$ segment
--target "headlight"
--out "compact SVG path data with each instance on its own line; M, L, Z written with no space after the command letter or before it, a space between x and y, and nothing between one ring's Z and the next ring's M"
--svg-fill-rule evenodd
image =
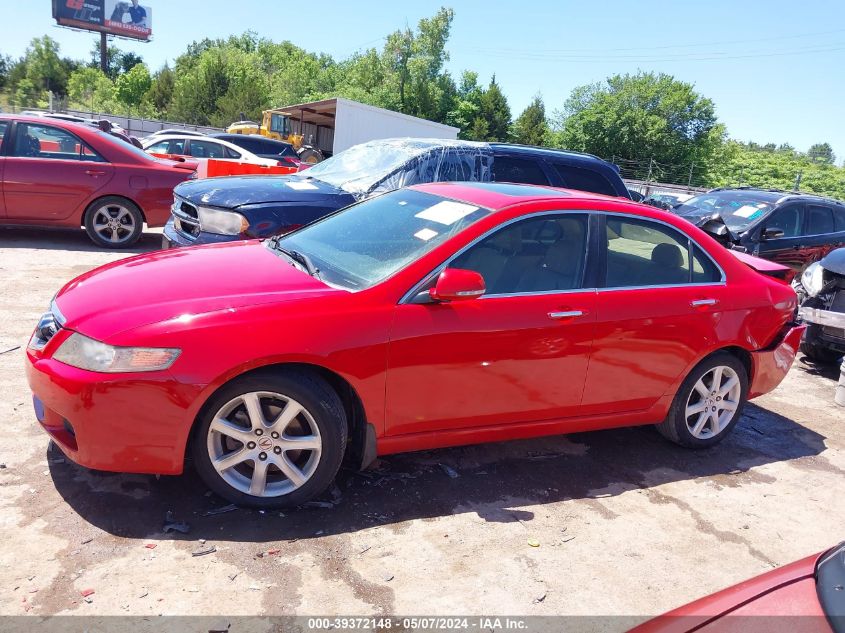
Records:
M221 211L200 207L198 209L198 216L202 230L225 235L238 235L245 232L249 228L249 223L245 217L238 213L229 211Z
M180 349L136 347L117 347L108 345L75 332L62 343L54 355L54 359L71 366L95 372L111 373L159 371L169 368L180 354Z
M808 265L801 277L801 282L804 288L811 297L815 297L824 288L824 268L817 262Z

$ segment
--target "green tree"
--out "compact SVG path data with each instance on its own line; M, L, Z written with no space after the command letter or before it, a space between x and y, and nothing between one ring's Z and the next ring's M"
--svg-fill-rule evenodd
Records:
M72 73L68 81L68 96L70 103L83 109L100 110L110 110L113 103L114 95L114 86L112 81L97 68L81 67Z
M513 139L515 142L528 145L541 146L546 143L549 132L549 127L546 119L545 108L541 95L537 95L514 122L512 133Z
M694 162L706 166L723 139L724 131L718 124L713 103L696 92L691 84L680 81L669 75L639 72L635 75L615 75L600 83L575 88L558 117L557 130L553 137L555 146L584 151L606 157L619 156L629 159L653 159L665 165L687 165Z
M828 142L823 143L818 143L811 146L806 154L811 160L832 165L835 163L835 155L831 146Z
M133 68L117 77L114 90L115 98L121 103L127 106L137 108L141 105L142 99L150 89L152 85L152 81L148 69L144 63L138 63Z
M173 72L166 63L153 77L152 84L147 95L156 111L162 114L166 113L172 100L175 81L175 77Z
M4 89L7 84L9 79L9 75L13 65L12 57L0 54L0 89Z
M508 103L497 82L494 74L488 87L481 96L479 114L472 128L480 132L486 126L487 133L483 136L474 136L475 140L494 141L502 142L510 140L511 114Z
M460 129L459 138L464 139L470 139L483 138L487 136L487 128L485 123L478 118L481 108L481 101L483 90L478 83L478 74L471 71L464 71L454 99L452 108L447 114L445 122Z
M62 96L66 94L68 75L68 65L59 56L59 44L47 35L40 38L34 38L27 49L22 62L25 67L26 77L38 92L49 91Z

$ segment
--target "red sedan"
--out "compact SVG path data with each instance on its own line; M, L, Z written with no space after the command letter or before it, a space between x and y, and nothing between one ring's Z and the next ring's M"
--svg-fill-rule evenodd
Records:
M670 440L691 448L709 447L723 439L737 422L745 400L776 388L792 364L803 328L792 323L797 298L788 284L756 272L691 224L668 213L615 198L525 185L440 183L413 187L364 201L283 237L144 254L91 271L63 287L37 327L28 348L27 370L39 423L74 462L100 470L178 474L189 450L204 480L215 491L238 504L271 507L298 505L329 487L345 455L364 466L379 454L651 423Z
M839 633L845 632L845 542L827 551L804 559L774 570L676 609L632 629L630 633L690 633L694 631L705 633Z
M102 247L119 248L130 246L140 237L144 223L152 227L165 225L170 215L173 188L182 181L195 177L196 161L182 162L155 159L138 148L92 126L43 117L0 115L0 224L7 225L84 228L94 243Z

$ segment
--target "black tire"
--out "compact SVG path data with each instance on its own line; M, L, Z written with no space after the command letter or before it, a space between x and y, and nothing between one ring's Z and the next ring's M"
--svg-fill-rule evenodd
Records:
M816 363L833 365L839 363L843 355L841 353L831 349L818 341L815 334L819 326L810 324L805 333L800 345L800 351L810 360Z
M321 151L315 148L309 147L305 147L300 150L298 156L300 161L309 164L315 164L324 160L324 157Z
M693 369L681 385L675 397L665 420L656 425L656 429L669 440L684 447L697 449L710 447L722 441L731 431L741 416L748 395L748 379L747 370L741 361L728 352L718 352L706 358ZM720 430L711 436L704 438L694 436L687 422L686 410L687 404L693 396L696 383L717 367L727 367L733 370L739 380L740 389L738 403L732 417Z
M143 230L143 216L139 208L130 200L117 196L107 196L92 203L85 212L83 222L86 231L91 240L98 246L105 248L126 248L137 242ZM114 225L108 224L113 221ZM106 224L101 223L105 220Z
M347 438L347 422L344 407L337 393L317 375L306 371L277 370L257 373L234 380L218 390L205 406L195 426L192 441L192 453L198 474L209 488L222 497L239 506L270 509L296 507L322 493L332 484L343 459ZM290 398L302 405L311 418L303 424L316 424L321 442L319 460L314 471L302 485L289 492L275 496L258 496L239 490L223 478L213 464L209 446L215 441L209 439L210 427L217 413L239 396L254 392L270 392ZM257 461L239 463L237 468L248 469ZM284 482L283 476L277 466L272 475ZM275 458L270 454L271 464Z

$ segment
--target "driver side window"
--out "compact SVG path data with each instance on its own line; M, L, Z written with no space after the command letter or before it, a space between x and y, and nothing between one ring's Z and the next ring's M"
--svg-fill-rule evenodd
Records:
M449 267L474 270L483 276L486 287L486 295L495 295L563 291L581 288L585 268L588 232L588 216L584 214L543 215L544 216L523 220L504 227L479 242L453 260Z
M803 217L803 208L799 205L793 205L776 210L765 223L765 229L770 229L777 228L782 230L784 238L798 237L802 235Z

